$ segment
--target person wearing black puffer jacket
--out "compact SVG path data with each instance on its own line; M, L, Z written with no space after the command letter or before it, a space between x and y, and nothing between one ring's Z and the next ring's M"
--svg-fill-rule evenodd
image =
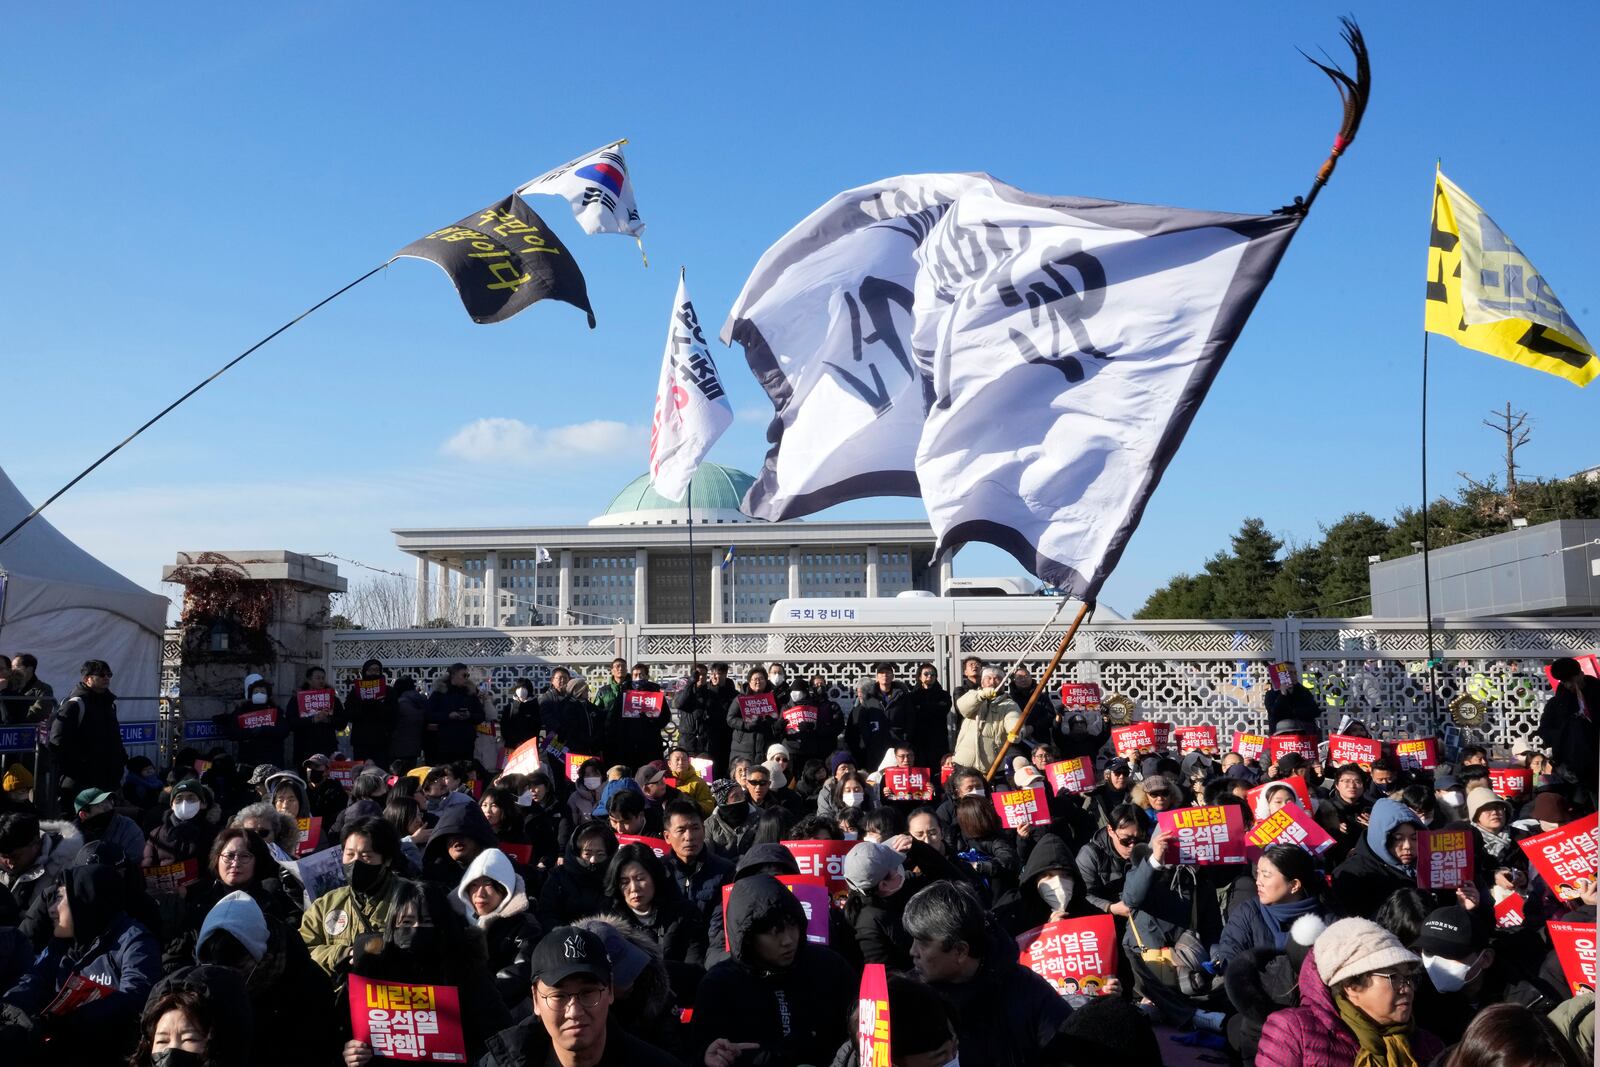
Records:
M443 688L436 689L429 697L426 715L423 747L427 760L434 765L472 760L477 726L486 721L482 700L470 683L470 670L464 663L451 664L446 674Z
M452 892L479 853L497 847L498 839L478 804L468 803L449 806L439 816L422 854L421 880Z
M616 836L605 819L601 818L582 823L576 828L564 851L564 862L551 871L541 891L536 911L541 926L547 931L608 910L609 906L604 887L604 878L610 859L619 850Z
M1086 900L1069 844L1055 833L1042 833L1037 839L1021 872L1018 894L1009 906L996 912L996 918L1007 932L1015 936L1057 919L1087 917L1098 914L1098 910Z
M855 941L865 963L883 963L893 970L908 970L911 966L911 939L901 920L906 903L917 891L936 880L962 878L961 873L936 849L907 835L899 835L883 843L861 841L845 856L844 873L850 892L843 912L853 925Z
M758 875L736 881L727 906L731 958L710 969L698 989L691 1033L692 1062L703 1063L712 1045L755 1043L738 1061L755 1067L786 1067L829 1063L847 1034L847 1016L856 1002L857 980L852 968L832 949L805 940L806 914L798 898L773 876Z
M800 875L800 867L787 846L776 843L756 844L740 858L733 878L735 882L760 875ZM829 945L846 958L853 967L858 967L862 961L851 923L840 908L829 908ZM730 958L725 927L725 913L721 903L719 890L718 903L712 908L708 925L708 945L706 964L708 969Z
M769 746L782 740L783 726L781 716L776 713L768 714L757 709L752 701L741 705L741 697L769 695L775 708L781 704L783 697L773 691L765 670L756 666L748 672L745 692L734 697L725 708L725 721L732 732L729 753L730 759L747 758L754 762L763 761Z
M67 699L55 708L50 717L45 747L56 782L55 789L59 811L70 811L73 798L86 787L93 786L108 790L118 789L127 757L121 738L115 695L110 690L112 670L104 661L88 660L82 667L82 678Z

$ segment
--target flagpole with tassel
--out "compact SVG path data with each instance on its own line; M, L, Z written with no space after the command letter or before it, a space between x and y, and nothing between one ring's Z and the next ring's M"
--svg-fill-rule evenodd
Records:
M693 477L690 478L687 494L688 548L689 570L689 594L691 643L690 668L698 662L696 587L695 554L693 532L694 521L693 508Z

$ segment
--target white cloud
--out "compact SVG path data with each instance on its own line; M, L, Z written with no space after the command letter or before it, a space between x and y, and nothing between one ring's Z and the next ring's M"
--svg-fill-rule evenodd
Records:
M620 457L634 452L642 459L645 454L646 439L643 429L612 420L596 420L544 429L513 418L478 418L462 427L441 446L441 453L455 458L478 463L498 462L519 465L533 465L552 459Z
M735 414L737 421L749 423L767 423L773 418L773 409L769 406L740 407Z

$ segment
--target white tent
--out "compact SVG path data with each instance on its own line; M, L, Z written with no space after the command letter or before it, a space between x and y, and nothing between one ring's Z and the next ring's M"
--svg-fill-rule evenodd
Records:
M119 574L74 543L39 516L0 549L0 569L5 575L4 595L0 602L0 654L13 655L26 652L38 657L38 675L53 686L59 700L77 684L81 664L88 658L106 660L114 674L112 689L119 697L119 718L123 723L155 721L159 690L161 649L169 601ZM31 505L4 472L0 469L0 534L31 511Z

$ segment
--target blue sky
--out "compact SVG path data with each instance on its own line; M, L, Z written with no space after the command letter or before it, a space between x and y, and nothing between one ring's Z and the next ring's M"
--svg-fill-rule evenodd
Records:
M11 10L0 113L11 149L0 185L10 236L0 254L0 335L9 368L0 464L37 501L184 389L267 332L419 236L504 196L520 182L613 138L627 136L651 268L624 237L584 237L559 200L535 201L586 272L600 328L564 304L538 305L503 325L472 325L436 267L404 259L272 343L162 422L46 513L67 535L153 589L177 550L284 547L403 567L391 526L585 522L644 466L651 404L678 264L706 323L718 326L762 250L838 190L901 172L983 170L1031 191L1264 213L1305 191L1338 123L1335 93L1294 49L1337 51L1339 4L530 5L346 3L310 5L35 5ZM1422 4L1357 9L1373 53L1375 96L1359 139L1293 244L1101 598L1127 612L1176 570L1197 568L1249 514L1300 540L1353 509L1385 516L1417 495L1416 428L1427 213L1435 158L1524 249L1592 337L1600 336L1594 192L1599 7L1576 3L1525 10L1465 2L1437 21ZM1430 479L1440 492L1498 469L1500 442L1479 420L1508 401L1532 414L1535 436L1522 453L1526 474L1563 475L1596 464L1594 396L1558 379L1435 343ZM711 458L754 471L762 461L767 404L738 351L712 345L739 417ZM1020 573L1009 555L973 545L957 560L959 574ZM839 517L920 516L920 502L886 499L835 508ZM472 428L483 419L518 420L506 433Z

